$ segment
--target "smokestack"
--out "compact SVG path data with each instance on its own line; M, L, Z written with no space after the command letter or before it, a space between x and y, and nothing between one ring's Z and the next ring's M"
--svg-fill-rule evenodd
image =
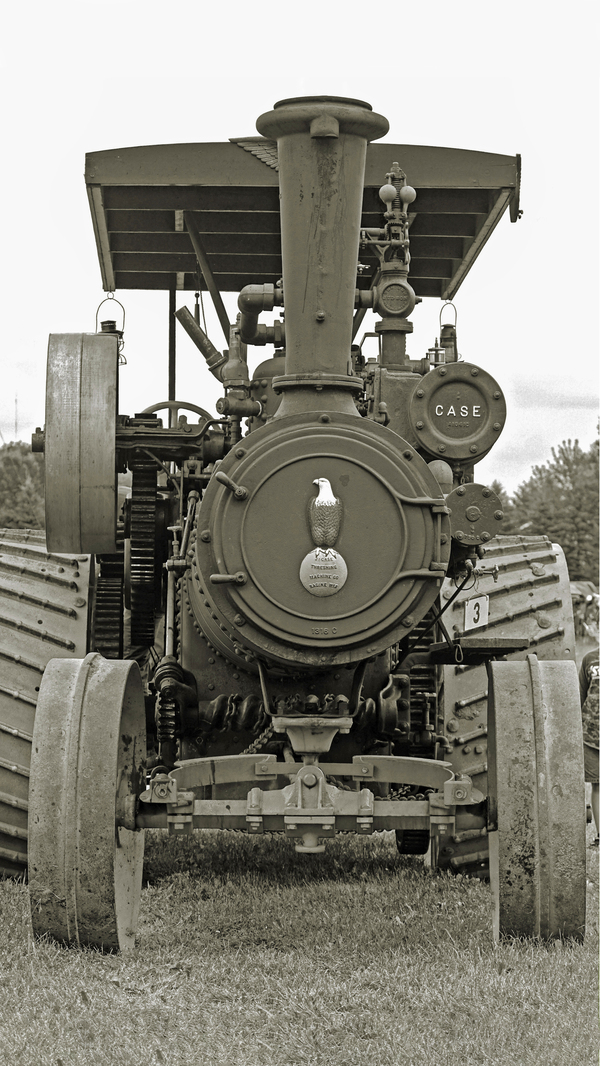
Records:
M256 121L259 134L278 141L282 251L286 341L286 375L273 383L286 393L278 415L325 404L356 413L351 396L357 380L349 377L349 369L367 141L384 136L390 127L386 119L361 101L325 96L283 100ZM338 394L336 401L330 390Z

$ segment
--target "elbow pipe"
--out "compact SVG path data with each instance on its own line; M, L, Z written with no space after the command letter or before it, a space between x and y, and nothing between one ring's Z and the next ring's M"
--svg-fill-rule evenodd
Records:
M175 312L175 316L203 355L211 372L218 380L222 382L222 367L227 361L227 355L222 354L213 344L197 323L187 307L183 307Z
M274 333L272 341L265 332L275 327L258 327L258 315L263 311L272 311L274 306L283 306L283 292L280 288L268 283L263 285L247 285L242 289L238 298L238 307L241 313L239 326L241 340L247 344L263 344L277 341Z

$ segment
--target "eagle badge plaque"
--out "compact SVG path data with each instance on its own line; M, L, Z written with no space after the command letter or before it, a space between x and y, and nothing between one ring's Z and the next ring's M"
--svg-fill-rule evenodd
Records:
M315 547L302 561L299 575L304 588L314 596L332 596L341 589L346 581L348 573L347 566L342 556L334 547L338 538L343 514L343 506L340 500L334 496L329 479L319 478L313 481L318 490L317 496L309 501L308 515L311 534Z

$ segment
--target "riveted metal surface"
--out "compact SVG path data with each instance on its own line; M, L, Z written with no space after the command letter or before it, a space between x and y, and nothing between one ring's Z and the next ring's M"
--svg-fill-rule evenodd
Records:
M409 416L412 429L420 447L437 458L464 459L475 462L484 457L499 437L506 419L506 404L502 391L490 374L470 363L458 362L441 365L418 380L409 403Z
M41 687L34 730L30 785L29 876L33 928L36 935L48 934L62 942L114 950L134 945L143 863L143 832L135 831L135 800L144 788L145 746L145 717L143 687L137 663L106 660L94 652L82 660L54 660L49 663Z
M584 938L586 885L583 753L577 670L572 662L539 662L533 654L524 662L489 664L490 693L489 818L490 873L494 903L494 935L535 936L546 940L563 937Z
M197 540L195 563L210 604L234 627L236 614L244 618L243 643L285 658L314 663L319 650L349 662L387 648L406 615L419 620L435 598L448 556L448 544L439 544L441 531L447 532L447 515L432 513L432 505L444 505L438 485L424 462L407 462L401 455L406 442L371 422L337 414L326 422L297 415L249 436L247 453L240 461L229 455L220 468L249 490L247 500L239 501L216 480L210 484L201 506L198 528L210 527L210 542ZM316 495L314 481L327 478L343 512L334 550L344 559L349 576L336 593L322 598L311 593L300 580L301 564L315 548L309 517L309 505ZM244 571L249 577L245 585L210 585L210 573ZM191 586L190 599L200 622L205 609ZM265 523L265 515L275 516Z
M47 553L43 531L8 529L0 531L0 876L24 876L27 864L28 801L31 745L38 694L44 670L49 660L57 656L68 658L86 655L90 606L90 558L54 555Z
M57 334L50 336L48 352L46 398L45 465L46 539L50 552L115 552L117 490L116 466L117 362L117 336L90 334Z

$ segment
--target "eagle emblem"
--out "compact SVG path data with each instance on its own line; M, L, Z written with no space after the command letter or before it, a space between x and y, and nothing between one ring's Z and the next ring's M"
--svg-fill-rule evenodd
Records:
M312 483L318 487L318 495L309 501L309 520L312 538L314 543L317 547L333 548L338 538L343 511L343 506L340 500L334 495L330 482L327 478L317 478Z
M317 478L312 483L318 487L317 495L311 498L308 505L308 517L311 535L315 548L303 559L300 569L300 579L306 590L312 595L319 597L334 595L342 588L346 581L348 573L347 566L341 554L333 549L339 536L343 512L343 503L334 495L330 481L326 478Z

